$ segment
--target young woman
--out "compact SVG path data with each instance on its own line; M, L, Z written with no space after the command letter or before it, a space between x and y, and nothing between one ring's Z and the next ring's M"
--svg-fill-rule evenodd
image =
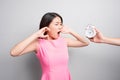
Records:
M113 38L105 36L98 30L95 28L96 32L97 32L96 36L90 39L90 41L97 43L103 43L113 45L120 46L120 38Z
M78 34L67 27L65 26L63 26L63 20L61 16L59 14L55 13L47 13L42 17L39 28L40 30L34 33L30 36L21 42L14 46L11 50L11 55L14 56L19 56L27 53L33 51L35 51L38 58L42 67L42 76L41 80L70 80L70 76L68 68L68 48L66 47L80 47L87 46L89 43ZM60 33L66 33L72 35L72 36L77 39L65 38L64 38L60 36Z

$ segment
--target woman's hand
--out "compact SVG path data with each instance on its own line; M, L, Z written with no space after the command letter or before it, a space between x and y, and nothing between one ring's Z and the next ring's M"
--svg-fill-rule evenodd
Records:
M40 38L47 38L48 36L47 32L50 30L48 27L43 27L45 28L42 28L34 34L38 34L36 35Z
M65 34L69 34L71 30L71 29L66 26L63 26L63 29L62 27L61 32Z

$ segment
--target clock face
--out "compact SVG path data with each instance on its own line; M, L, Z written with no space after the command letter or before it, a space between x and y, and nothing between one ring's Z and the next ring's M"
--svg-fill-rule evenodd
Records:
M93 29L86 29L85 31L85 35L89 38L91 38L95 36L96 35L96 31Z

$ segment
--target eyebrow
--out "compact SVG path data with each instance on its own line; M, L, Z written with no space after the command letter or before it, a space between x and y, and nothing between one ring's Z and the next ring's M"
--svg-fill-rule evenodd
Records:
M61 23L62 25L62 22L54 22L57 23Z

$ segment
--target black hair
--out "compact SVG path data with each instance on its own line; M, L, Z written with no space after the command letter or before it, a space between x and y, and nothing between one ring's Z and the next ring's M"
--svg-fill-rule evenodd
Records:
M51 12L49 12L44 15L43 16L40 22L39 29L43 28L44 27L48 27L52 21L55 17L59 17L61 19L61 23L63 23L63 20L61 16L57 13Z

